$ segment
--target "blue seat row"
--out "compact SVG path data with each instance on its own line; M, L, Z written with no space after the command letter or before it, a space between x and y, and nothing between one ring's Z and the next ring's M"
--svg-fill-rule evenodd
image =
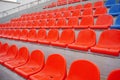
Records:
M111 29L120 29L120 15L119 15L116 20L114 25L111 26Z
M112 5L109 11L109 15L110 14L114 16L120 15L120 4L114 4L116 5Z
M107 0L105 4L106 7L110 7L115 4L120 3L120 0Z

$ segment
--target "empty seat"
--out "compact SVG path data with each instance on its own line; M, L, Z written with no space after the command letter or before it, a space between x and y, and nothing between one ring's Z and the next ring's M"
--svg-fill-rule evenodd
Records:
M11 60L15 58L18 52L18 47L17 49L16 45L11 45L13 46L10 46L7 52L7 54L1 57L0 58L0 63L2 64L7 61Z
M47 18L53 18L54 17L54 13L49 13L47 16Z
M84 4L84 9L87 8L92 8L92 3L88 2L89 3Z
M109 75L107 79L108 80L120 80L120 69L115 69L117 70L113 70Z
M72 16L78 17L81 17L81 11L78 9L74 10L73 9Z
M66 76L66 62L63 56L62 56L58 54L53 54L49 56L48 56L45 66L41 71L31 76L30 75L30 80L64 80Z
M15 32L15 33L13 37L14 39L19 40L21 34L21 30L17 29Z
M81 9L83 8L81 4L79 4L75 6L75 9L83 10Z
M57 21L56 26L53 27L55 28L62 28L67 25L66 20L65 18L59 18Z
M104 6L104 2L102 1L97 1L96 3L95 1L93 8L103 7Z
M56 19L48 19L47 24L46 23L47 28L51 28L55 26L56 24Z
M27 40L28 30L27 29L23 29L20 36L20 40L28 41Z
M94 16L99 16L100 15L107 14L107 8L105 7L100 7L96 8L96 9L94 13Z
M110 15L100 15L97 20L95 25L91 26L90 27L90 28L101 29L105 29L110 27L113 23L113 17ZM103 21L103 19L104 19L104 20Z
M95 31L88 29L84 29L86 30L81 30L78 35L76 41L73 43L68 45L69 48L79 50L83 50L88 51L89 48L90 50L90 47L94 46L96 43L96 36Z
M1 45L0 50L0 57L1 57L7 54L8 48L9 50L9 45L6 43L5 43Z
M62 17L62 13L60 12L56 12L55 14L55 18L61 18Z
M93 15L93 11L92 8L87 8L89 9L84 9L84 12L83 10L82 16L86 16Z
M69 6L68 9L70 11L72 11L76 8L73 6Z
M6 61L4 64L5 66L13 70L15 68L23 65L26 64L27 60L28 61L29 56L29 52L27 48L25 47L21 47L18 52L16 57L13 59L9 61Z
M46 26L47 22L47 20L45 19L41 19L40 22L40 27L43 28L48 28L48 26Z
M76 26L78 26L79 22L79 21L78 17L70 17L72 18L68 18L68 22L67 26L63 26L66 28L72 28Z
M31 75L38 72L43 68L44 64L44 53L42 51L38 50L34 50L31 54L31 55L28 61L25 65L15 68L15 72L16 72L25 78L27 78Z
M67 8L63 7L65 8L60 8L59 11L62 12L67 10Z
M107 7L110 7L114 5L115 3L116 5L116 0L107 0L105 3L106 8Z
M37 41L36 37L37 39L37 34L35 29L31 29L28 34L27 37L28 37L28 41L32 42L36 42Z
M71 12L69 11L64 11L63 13L63 17L67 18L71 17Z
M118 30L106 30L102 32L99 39L98 44L97 42L96 46L92 47L91 50L93 52L104 54L108 55L119 56L120 48L120 38L119 34L120 36L120 31Z
M64 80L82 80L80 79L87 80L100 80L100 72L97 66L93 63L89 61L85 60L76 60L78 61L74 61L71 65L67 78Z
M34 20L33 23L33 28L40 28L40 20L38 19L39 20Z
M60 37L58 41L50 43L54 46L65 47L69 44L73 42L74 42L75 36L75 32L71 29L67 29L63 30Z
M114 5L110 8L109 13L110 14L114 16L120 15L120 4L116 4Z
M54 42L58 40L59 36L59 31L56 29L51 29L48 33L47 37L45 37L47 38L42 40L38 43L47 44L51 44L49 43Z
M116 20L114 25L113 25L109 28L114 29L120 29L120 15L119 15Z
M40 29L37 34L37 41L38 43L45 39L47 34L46 31L46 29Z
M92 25L94 25L94 20L93 16L86 16L82 17L82 18L78 26L74 26L74 28L87 28L91 26Z

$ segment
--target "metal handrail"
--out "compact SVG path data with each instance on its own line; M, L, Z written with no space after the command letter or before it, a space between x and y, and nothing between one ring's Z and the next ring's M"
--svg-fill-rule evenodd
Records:
M21 10L22 10L32 7L41 3L43 3L48 1L50 0L38 0L25 4L21 5L11 9L4 11L0 12L0 17L4 17L8 15L12 14Z

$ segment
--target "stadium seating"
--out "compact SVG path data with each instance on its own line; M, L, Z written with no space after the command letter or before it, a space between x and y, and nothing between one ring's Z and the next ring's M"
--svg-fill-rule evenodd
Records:
M19 40L21 34L21 30L17 29L14 34L13 37L14 39Z
M31 54L31 55L28 61L25 65L15 68L15 72L19 74L25 78L27 78L31 75L38 72L43 68L44 64L44 55L42 51L38 50L34 50Z
M120 29L120 15L119 15L116 20L114 25L113 25L109 28L114 29Z
M53 27L56 28L65 28L63 27L67 25L66 20L65 18L59 18L57 21L56 26Z
M54 42L58 40L59 36L59 31L56 29L51 29L48 33L47 37L44 39L40 41L40 43L45 44L51 44L49 43Z
M95 1L93 8L103 7L104 6L104 2L102 1L97 1L96 3Z
M101 29L105 29L110 27L113 23L113 17L110 15L100 15L97 19L95 25L90 26L90 28ZM103 19L104 19L104 20L103 21Z
M27 41L34 42L38 41L37 40L36 37L37 39L37 34L35 29L31 29L28 34L27 37Z
M63 17L67 18L71 17L71 12L69 11L64 11L63 13Z
M68 45L69 48L79 50L83 50L87 51L88 49L96 44L96 35L94 31L89 29L84 29L86 30L82 30L80 31L76 40L74 43Z
M88 8L84 10L82 14L82 16L84 16L93 15L93 11L92 8Z
M76 17L70 17L72 18L68 18L68 25L64 27L67 28L74 28L76 26L78 26L79 21L78 23L79 19Z
M5 43L1 45L0 48L0 57L5 56L6 55L9 48L9 45L6 43Z
M26 47L22 47L18 50L20 51L18 52L16 57L13 59L9 61L7 61L3 64L10 69L14 70L13 69L15 68L23 65L26 64L27 60L28 61L29 56L29 52L27 48Z
M62 16L61 12L56 12L55 14L55 18L61 18Z
M109 13L110 14L114 16L120 15L120 4L116 4L114 5L110 8Z
M116 5L116 0L107 0L105 4L106 7L110 7L114 5L115 3Z
M109 75L107 80L120 80L120 69L115 69L117 70L113 70Z
M51 28L56 25L56 19L49 19L46 25L48 27L46 28Z
M28 31L27 29L23 29L20 36L20 40L22 40L27 41Z
M77 17L81 17L81 11L78 9L72 11L72 16Z
M95 9L94 16L98 16L102 15L107 14L107 8L105 7L99 7Z
M110 55L115 56L119 56L120 48L120 38L119 34L120 36L120 31L118 30L106 30L102 32L99 39L98 44L97 42L96 46L92 47L91 50L93 52L94 52L102 54Z
M91 26L92 25L94 25L94 20L93 16L86 16L82 17L82 18L78 26L74 26L74 28L87 28Z
M74 61L71 65L67 78L64 80L82 80L80 79L87 80L100 80L100 72L97 66L91 62L86 60L76 60L78 61Z
M42 80L40 79L48 80L52 80L50 79L57 80L61 80L59 79L64 80L66 76L66 62L63 56L62 56L58 54L53 54L49 56L48 56L45 67L39 72L31 76L30 75L30 80L37 80L35 79Z
M84 8L92 8L92 4L93 3L89 2L85 4L84 3Z
M54 46L65 47L69 44L73 42L74 42L75 36L75 32L71 29L66 29L64 30L63 30L60 37L58 41L54 42L52 42L50 43Z
M0 64L2 64L7 61L11 60L15 58L18 52L18 47L17 49L16 45L12 45L12 47L11 45L7 52L5 56L4 54L1 58L0 56Z
M81 9L83 8L81 4L79 4L75 6L75 9L83 10Z

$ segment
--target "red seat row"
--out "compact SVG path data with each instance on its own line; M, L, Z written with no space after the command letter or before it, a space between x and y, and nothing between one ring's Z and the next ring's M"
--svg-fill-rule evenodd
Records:
M77 36L76 40L75 38L75 34L74 30L70 29L67 29L63 30L61 34L58 33L60 32L56 29L53 29L49 30L48 34L47 34L45 29L41 29L36 32L36 30L35 29L31 29L28 33L28 30L24 29L22 31L18 29L16 31L12 30L1 30L0 32L0 36L4 38L8 38L13 39L22 40L26 41L35 42L42 44L49 44L54 46L65 47L63 48L67 47L71 49L80 50L88 51L89 49L93 52L95 52L105 54L116 56L119 56L120 50L120 30L106 30L102 32L99 38L99 40L97 44L96 43L96 34L94 30L89 29L81 30Z
M31 80L64 80L80 80L82 77L82 79L91 80L100 80L100 72L97 66L93 63L87 60L77 60L72 63L68 74L66 77L67 72L66 65L66 61L64 57L58 54L55 54L49 55L45 64L45 60L44 53L40 50L34 50L29 56L29 52L27 48L25 47L21 47L19 50L16 45L9 46L6 42L5 44L0 43L0 64L1 64L15 72L25 78ZM119 75L120 73L120 69L119 69L111 72L107 80L118 80L120 79Z
M5 29L3 28L86 28L101 29L106 29L110 27L112 24L113 26L113 17L110 15L102 15L98 17L96 21L96 23L94 23L94 19L93 16L86 16L81 18L75 17L67 18L63 18L55 19L57 18L47 19L49 20L45 19L37 20L32 21L31 19L31 21L27 21L26 23L26 21L18 22L13 22L3 25L1 25L1 28ZM104 21L103 19L104 17Z

